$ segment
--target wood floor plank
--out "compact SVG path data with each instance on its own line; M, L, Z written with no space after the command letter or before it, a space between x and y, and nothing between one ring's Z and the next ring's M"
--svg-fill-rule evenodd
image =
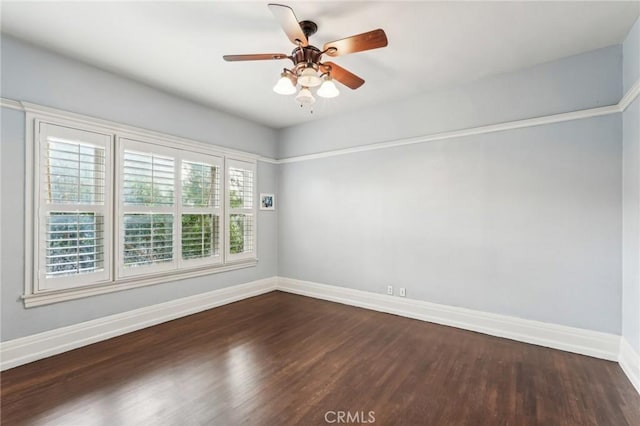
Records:
M280 292L272 292L98 343L3 372L1 378L2 425L326 425L342 411L361 421L374 419L379 425L640 425L640 398L616 363L405 318Z

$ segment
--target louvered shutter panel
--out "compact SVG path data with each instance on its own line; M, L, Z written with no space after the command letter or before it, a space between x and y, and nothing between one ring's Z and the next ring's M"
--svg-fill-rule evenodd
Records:
M220 203L221 171L222 159L214 157L202 156L204 160L198 161L182 158L181 177L181 244L182 260L187 264L213 264L222 262L220 251L221 208Z
M40 196L39 231L39 279L38 290L43 291L89 284L108 280L110 276L110 266L109 234L111 227L110 197L111 187L107 178L110 174L111 136L107 135L45 123L39 123L40 131L38 172L37 176Z
M228 244L227 255L230 260L256 258L255 242L256 238L255 179L256 170L255 163L229 159L227 163L227 202L228 212L227 216L228 224L227 230L228 238Z
M176 189L176 165L175 150L171 150L151 144L121 138L122 149L121 160L121 208L122 216L120 226L120 271L123 276L127 276L150 273L176 268L175 213Z

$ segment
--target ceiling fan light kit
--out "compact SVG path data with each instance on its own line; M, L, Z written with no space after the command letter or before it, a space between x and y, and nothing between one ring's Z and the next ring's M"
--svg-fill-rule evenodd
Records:
M306 66L303 70L298 77L298 82L301 86L309 88L310 87L317 87L322 83L322 79L318 76L316 70L311 66Z
M281 73L281 77L273 88L274 92L278 94L285 95L290 95L296 93L296 85L294 81L293 76L286 72L286 70Z
M309 106L314 104L315 103L315 99L312 94L310 90L306 87L302 87L295 99L302 106Z
M337 81L353 90L357 89L364 84L364 80L356 75L332 62L320 62L324 54L332 57L384 47L388 44L385 32L381 29L375 30L327 43L323 47L323 51L309 44L308 38L317 32L317 25L311 21L298 21L292 9L287 6L276 4L267 5L274 16L279 22L288 38L296 47L289 56L281 53L238 55L223 55L224 60L231 61L271 60L290 59L294 66L290 69L285 68L273 89L275 93L283 95L292 95L298 91L295 100L302 106L310 106L316 101L310 89L319 86L316 92L318 96L326 98L334 98L340 93L333 80ZM300 90L296 89L299 84Z
M325 80L317 91L318 96L325 98L333 98L338 96L340 92L333 81L330 76L327 76Z

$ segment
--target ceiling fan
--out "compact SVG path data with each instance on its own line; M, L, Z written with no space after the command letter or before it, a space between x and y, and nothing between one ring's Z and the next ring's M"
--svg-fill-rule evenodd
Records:
M327 98L338 96L339 91L333 82L335 80L354 90L363 85L365 81L356 75L332 62L321 62L322 55L326 55L332 57L379 48L387 46L387 37L382 28L327 43L323 46L322 50L310 44L308 40L317 30L316 23L306 20L298 22L293 10L288 6L277 4L268 4L269 9L279 22L290 41L297 46L290 55L279 53L235 55L223 55L224 61L241 61L290 59L293 63L292 69L285 68L273 89L277 94L288 95L296 93L298 83L301 88L295 99L301 106L311 105L316 101L310 89L319 86L316 95Z

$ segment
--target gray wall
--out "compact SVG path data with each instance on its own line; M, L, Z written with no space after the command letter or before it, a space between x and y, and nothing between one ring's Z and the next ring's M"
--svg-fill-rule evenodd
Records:
M278 212L259 212L259 263L257 267L24 310L19 297L23 290L24 140L24 113L2 108L2 142L0 146L2 259L0 264L2 324L2 341L260 278L278 275L379 292L388 284L406 287L411 298L613 333L623 332L635 347L638 309L638 199L638 100L625 114L595 118L283 165L259 164L259 192L278 192ZM461 87L423 94L328 120L322 120L277 131L183 100L146 86L3 36L2 41L2 96L37 103L198 140L280 158L437 132L615 104L628 86L635 65L621 62L637 40L516 72L484 79ZM624 301L622 281L622 164L623 126L625 159L625 257L635 254L635 265L625 273Z
M623 113L623 265L622 334L635 350L640 353L640 230L640 101L638 99Z
M623 94L620 76L622 72L622 47L617 45L544 64L516 72L490 77L458 87L420 94L414 97L367 108L354 113L315 121L281 130L278 158L282 158L372 143L504 122L615 104Z
M137 83L2 36L2 97L24 100L202 141L272 156L275 151L275 134L271 129L179 99ZM277 275L277 215L273 212L260 212L258 218L258 247L260 260L257 267L124 291L40 307L25 309L20 299L24 283L24 195L25 155L24 112L2 108L2 116L0 154L2 211L0 216L2 255L0 267L1 297L2 340L8 340L84 321L159 303L232 285ZM275 192L277 185L277 166L260 162L258 166L258 190L262 192Z
M636 99L633 103L623 114L623 254L622 315L622 334L636 352L640 353L640 180L640 100ZM640 20L638 20L624 42L624 56L623 79L625 88L629 89L640 77Z
M0 39L1 61L1 93L3 97L22 101L26 101L157 131L272 157L276 155L276 132L270 128L174 96L134 81L31 45L3 33ZM213 77L210 84L218 84Z
M283 165L280 178L279 275L381 293L387 284L406 288L410 298L612 333L620 333L621 273L621 125L619 115L334 157Z
M621 333L622 169L622 117L617 114L596 118L286 164L281 167L279 182L279 275L382 293L388 284L406 288L410 298L617 334ZM514 73L483 80L459 89L439 92L346 115L326 127L319 121L283 130L281 157L447 130L615 104L622 96L622 48L614 46Z
M623 90L625 94L637 81L640 76L640 19L638 19L632 27L623 44Z

